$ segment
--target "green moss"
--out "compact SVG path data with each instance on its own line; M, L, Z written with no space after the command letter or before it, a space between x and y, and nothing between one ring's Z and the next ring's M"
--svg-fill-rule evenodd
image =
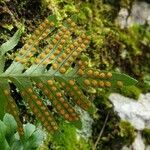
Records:
M51 146L53 149L62 150L90 150L90 145L86 142L84 138L80 137L77 133L76 128L70 124L63 122L60 125L60 132L57 133L52 136L50 142L51 142Z
M134 128L129 122L125 121L121 121L119 125L120 130L119 135L121 136L124 141L124 143L129 144L129 145L133 143L136 136L136 133Z
M142 132L142 136L144 137L146 144L150 144L150 128L145 128Z
M125 96L136 99L137 100L138 99L140 94L141 94L141 91L138 87L134 86L127 86L129 87L124 87L121 89L121 93Z

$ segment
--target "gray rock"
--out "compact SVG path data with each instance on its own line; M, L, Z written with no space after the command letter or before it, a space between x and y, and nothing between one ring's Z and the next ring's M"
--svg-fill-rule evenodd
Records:
M76 106L76 110L80 115L81 120L82 124L82 129L80 130L76 130L79 132L77 132L79 137L78 138L81 136L84 137L85 140L89 140L87 139L91 138L92 134L92 125L94 121L93 120L89 114L87 114L89 113L85 111L80 108L81 107Z
M121 117L121 119L129 121L137 130L143 130L145 127L149 127L150 125L150 93L144 94L146 95L141 94L138 101L135 100L127 97L125 97L119 94L115 93L112 93L109 98L112 103L113 103L115 111L117 111L119 116Z
M122 8L119 13L116 21L120 26L122 28L127 27L128 26L127 22L128 14L129 14L127 9L126 8Z
M132 6L130 15L127 8L121 8L121 9L116 20L116 21L120 26L122 28L132 26L134 24L138 24L142 25L146 23L147 22L150 26L150 4L146 2L135 1Z
M141 130L142 130L146 127L150 127L150 93L145 94L141 94L138 101L121 95L117 93L112 93L109 97L110 101L113 103L114 107L114 109L118 114L122 120L125 120L130 122L138 131L137 137L136 138L133 144L129 147L124 146L122 149L123 150L150 150L150 146L146 146L141 136Z
M143 140L141 136L141 135L140 131L137 135L137 136L133 144L132 145L133 150L145 150L145 145Z

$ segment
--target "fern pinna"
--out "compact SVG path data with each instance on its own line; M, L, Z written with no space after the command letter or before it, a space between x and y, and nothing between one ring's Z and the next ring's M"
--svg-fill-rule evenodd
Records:
M136 80L126 75L118 73L114 73L103 71L97 70L92 68L88 68L86 61L77 58L81 53L82 51L86 49L90 41L90 36L80 32L78 37L76 37L74 31L77 27L73 19L68 19L64 21L63 25L59 26L57 21L56 16L52 15L45 19L33 33L32 35L23 47L17 52L14 60L10 66L4 71L5 61L5 53L10 50L15 46L20 35L20 30L7 42L3 44L0 48L0 101L1 99L0 117L3 118L4 113L7 112L11 113L16 119L18 123L18 130L21 136L23 132L22 124L19 118L19 112L16 104L14 100L11 95L10 85L8 84L12 83L16 86L18 91L21 95L24 100L29 106L34 115L39 119L43 126L50 132L54 131L58 129L58 124L55 117L57 113L64 119L78 126L80 125L80 119L79 115L75 110L74 106L77 105L86 111L92 113L94 107L91 102L84 94L85 91L92 87L97 88L114 88L118 86L126 86L135 84ZM53 112L50 111L45 103L42 99L38 91L42 92L43 95L48 99L53 108ZM39 47L39 43L49 35L51 38L47 45L41 48ZM76 59L77 64L73 64Z

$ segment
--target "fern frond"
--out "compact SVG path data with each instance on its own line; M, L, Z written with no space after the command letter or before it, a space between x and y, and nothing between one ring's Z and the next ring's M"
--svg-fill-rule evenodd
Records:
M18 87L21 94L24 99L29 105L31 109L31 110L34 114L34 115L38 117L38 118L47 130L50 131L54 129L55 130L57 130L57 124L51 113L48 109L44 104L39 95L34 91L31 80L23 77L20 77L16 78L11 78L11 81Z
M23 132L21 123L19 120L19 113L16 105L10 93L10 89L9 84L10 80L16 86L25 102L27 103L33 113L41 122L46 129L50 132L57 130L59 126L57 119L55 116L56 112L63 119L68 121L79 127L81 126L80 117L76 110L74 106L77 105L86 111L90 113L94 112L94 107L91 101L85 96L84 92L86 92L88 88L92 87L96 88L114 88L131 85L135 84L137 81L130 77L126 75L117 73L112 73L89 68L84 61L80 61L74 66L72 65L75 61L82 51L86 49L90 41L90 36L86 35L86 33L83 33L76 38L74 35L73 30L77 28L75 22L70 19L65 20L62 26L58 26L56 16L50 16L34 31L31 37L22 48L19 52L16 53L16 57L15 59L5 72L3 72L3 69L0 69L0 98L2 101L2 107L0 110L1 119L8 105L9 107L9 111L16 119L19 125L20 136ZM50 111L47 106L41 98L38 92L36 92L40 90L44 96L48 99L51 104L53 108L53 112ZM39 42L45 39L49 34L52 34L51 38L47 38L48 44L42 48L42 51L39 50ZM0 61L1 63L4 56L0 55ZM32 57L34 61L31 61Z
M89 68L84 71L83 72L84 75L82 77L78 77L77 80L79 84L80 84L83 89L86 89L87 87L104 88L109 88L114 89L118 87L128 86L131 85L135 84L135 80L127 75L119 73L112 72L100 71Z
M79 116L78 115L75 111L73 107L68 103L64 94L60 88L59 87L54 80L50 79L51 80L44 79L39 81L37 82L39 83L36 82L38 86L49 99L52 104L59 114L63 116L64 118L65 119L69 121L75 121L79 120ZM40 85L42 84L43 86L41 87Z
M68 80L64 78L56 77L56 79L61 85L63 89L66 89L67 95L71 97L72 97L72 99L74 102L76 104L82 108L83 109L87 111L89 110L87 109L91 110L92 103L91 105L91 103L86 97L83 93L83 92L78 86L75 82L75 80L69 80L68 82Z

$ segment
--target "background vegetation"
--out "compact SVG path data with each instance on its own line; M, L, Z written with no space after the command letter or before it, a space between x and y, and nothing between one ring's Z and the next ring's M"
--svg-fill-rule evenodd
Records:
M122 29L117 25L115 20L120 9L124 7L130 11L132 4L134 0L93 0L27 0L12 0L10 1L0 0L0 16L1 20L0 25L0 45L6 41L15 33L16 29L23 25L25 30L24 33L16 49L22 46L27 38L28 39L31 33L44 18L51 14L56 14L60 21L64 18L74 15L77 17L77 22L81 29L85 30L91 34L92 38L89 48L81 55L87 56L88 58L89 66L102 70L111 70L125 73L137 79L139 83L136 87L134 86L122 89L119 92L127 96L137 99L141 92L145 93L150 91L150 69L149 71L150 63L150 52L149 54L150 45L149 41L150 37L150 30L148 25L135 25L131 27ZM58 135L54 136L49 135L40 149L81 150L87 150L94 146L97 139L107 117L108 119L100 141L98 142L97 149L110 150L108 149L119 150L125 144L129 145L133 142L136 132L134 128L127 122L120 122L120 119L114 111L112 105L108 99L109 91L102 90L97 93L93 96L89 95L98 109L96 114L94 114L94 121L92 127L92 135L89 139L79 136L83 134L77 132L75 127L62 122L61 131ZM24 123L26 122L26 118L30 118L31 123L35 123L34 116L31 116L29 112L25 108L18 95L15 95L17 100L21 107L24 118ZM149 129L143 131L143 137L145 134L148 142L149 142ZM13 59L13 52L8 55L8 66L10 63L9 57ZM94 89L90 92L95 92Z

